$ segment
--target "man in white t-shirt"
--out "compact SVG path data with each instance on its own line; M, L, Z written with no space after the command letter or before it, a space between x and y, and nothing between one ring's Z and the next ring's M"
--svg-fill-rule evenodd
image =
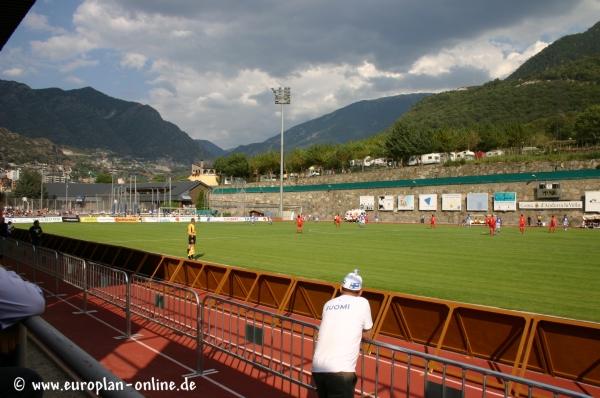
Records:
M369 331L373 326L369 302L364 298L360 296L362 288L362 279L357 270L355 270L344 278L341 288L342 295L326 302L323 308L322 318L312 364L312 372L316 385L319 398L336 397L345 397L352 398L357 380L355 370L363 334Z

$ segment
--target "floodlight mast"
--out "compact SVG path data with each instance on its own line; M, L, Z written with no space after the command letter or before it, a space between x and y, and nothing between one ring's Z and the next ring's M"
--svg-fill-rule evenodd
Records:
M280 147L280 199L279 214L280 218L283 218L283 183L284 161L284 116L283 105L289 105L291 102L291 91L290 87L280 87L276 89L271 88L275 98L275 105L279 104L281 107L281 124Z

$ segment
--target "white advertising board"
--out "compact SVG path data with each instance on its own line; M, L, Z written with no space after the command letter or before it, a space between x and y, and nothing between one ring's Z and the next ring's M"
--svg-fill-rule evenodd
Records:
M419 197L419 210L426 211L436 211L437 209L437 194L420 194Z
M97 222L102 223L111 222L115 222L115 218L114 217L102 216L101 217L97 217Z
M462 211L462 194L442 194L442 211Z
M479 211L488 212L488 193L467 193L467 211L473 212L475 211Z
M516 211L516 192L495 192L493 195L493 211Z
M382 195L378 196L378 210L383 211L393 211L394 207L394 196L392 195Z
M527 210L531 210L540 209L540 210L547 209L583 209L583 201L529 201L527 202L519 202L519 209Z
M585 194L585 212L600 212L600 191L586 191Z
M11 221L14 224L32 224L37 219L41 224L46 223L57 223L62 222L62 217L58 216L50 216L48 217L6 217L5 220L7 222Z
M413 210L415 209L414 202L414 195L398 195L398 204L397 209L400 211L408 211Z
M359 199L359 208L365 210L370 211L374 210L374 196L360 196Z

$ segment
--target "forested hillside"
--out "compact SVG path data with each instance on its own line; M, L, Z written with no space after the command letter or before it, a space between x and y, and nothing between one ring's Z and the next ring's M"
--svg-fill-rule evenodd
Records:
M600 132L593 130L600 117L600 23L583 33L560 39L532 58L506 80L495 80L480 86L446 92L424 98L394 124L384 139L388 154L393 158L406 159L411 155L439 151L447 152L468 148L474 150L487 150L498 147L544 146L551 141L571 139L582 145L600 143Z
M496 80L484 85L463 90L443 93L426 98L416 105L400 119L404 123L420 128L435 129L450 127L454 128L489 127L502 128L510 124L518 124L543 130L549 120L558 115L573 120L577 113L592 105L600 103L600 57L594 57L546 70L543 74L547 79L520 81L508 80L504 81Z
M589 56L600 55L600 21L585 32L562 37L533 57L528 60L509 76L507 80L529 79L535 76L538 76L547 70L563 64Z

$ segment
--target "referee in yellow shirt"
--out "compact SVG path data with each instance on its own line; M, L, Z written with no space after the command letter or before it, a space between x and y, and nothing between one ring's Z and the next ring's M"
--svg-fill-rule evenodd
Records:
M195 255L196 232L195 222L196 221L193 217L187 227L188 239L188 246L187 251L188 259L193 259Z

